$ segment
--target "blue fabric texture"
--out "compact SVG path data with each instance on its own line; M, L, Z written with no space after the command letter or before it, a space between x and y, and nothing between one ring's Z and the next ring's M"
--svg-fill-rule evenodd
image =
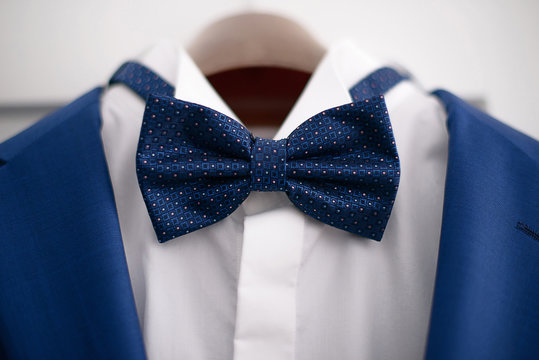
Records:
M109 81L110 85L118 83L122 83L127 85L136 93L145 100L150 94L156 94L169 96L173 96L175 90L173 86L152 70L136 62L126 62L118 68L116 72L111 77Z
M539 359L539 243L532 233L519 230L518 224L525 224L530 229L539 229L539 143L477 110L446 91L434 92L445 105L448 113L449 151L442 229L429 338L426 358L434 360L457 359Z
M404 75L392 68L388 67L382 67L369 74L353 86L350 90L350 95L354 101L359 101L383 94L384 94L401 81L405 79L409 79L409 75Z
M251 191L285 191L292 203L307 215L335 227L376 240L381 239L391 212L400 179L400 166L391 124L382 94L405 78L392 68L380 68L351 88L350 95L356 102L326 110L305 121L287 139L275 140L256 138L239 122L205 106L172 98L173 87L141 64L128 61L112 76L110 83L123 82L147 101L137 153L137 173L141 190L159 241L164 242L213 224L231 214L247 197Z
M307 215L335 227L376 240L380 240L389 217L397 190L400 172L397 150L383 96L344 105L326 110L305 121L284 140L257 139L239 122L207 107L168 97L149 95L143 121L137 156L137 173L141 189L159 241L163 242L212 224L231 214L246 198L251 190L266 191L285 191L292 203Z
M126 264L113 194L100 136L99 98L102 89L95 89L15 137L0 145L0 156L5 163L0 168L0 359L143 359L145 355Z

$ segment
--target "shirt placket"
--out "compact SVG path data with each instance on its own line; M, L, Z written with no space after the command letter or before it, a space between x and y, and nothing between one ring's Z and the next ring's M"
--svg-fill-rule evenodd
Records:
M234 339L234 360L271 360L275 359L288 360L295 359L296 327L296 301L298 274L301 262L305 221L303 214L290 206L286 206L245 216L244 221L243 247L242 251L238 284L236 323Z

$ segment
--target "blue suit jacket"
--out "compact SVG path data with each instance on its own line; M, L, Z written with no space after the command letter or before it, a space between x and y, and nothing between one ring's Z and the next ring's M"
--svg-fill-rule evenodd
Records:
M145 353L131 289L112 189L100 134L99 100L102 89L97 88L39 122L25 131L0 145L0 358L17 359L144 359ZM539 359L539 239L536 231L539 227L539 144L472 107L448 92L436 91L437 95L447 108L450 140L442 231L430 328L426 353L426 359Z

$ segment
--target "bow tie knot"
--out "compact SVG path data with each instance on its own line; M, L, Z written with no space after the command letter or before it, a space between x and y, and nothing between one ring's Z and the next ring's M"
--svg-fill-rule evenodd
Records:
M286 167L287 145L287 139L275 140L264 139L259 137L255 137L251 153L251 189L257 191L284 191L286 183Z

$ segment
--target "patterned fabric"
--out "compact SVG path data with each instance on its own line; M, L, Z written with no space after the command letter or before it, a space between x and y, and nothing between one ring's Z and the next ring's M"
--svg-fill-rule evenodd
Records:
M174 87L150 69L136 62L126 62L114 73L109 81L109 84L122 83L128 86L141 97L145 100L151 93L155 93L169 96L173 96L175 91Z
M308 119L294 130L287 139L273 140L255 137L238 121L207 107L173 98L174 88L142 65L131 62L123 65L114 75L110 83L123 82L147 101L138 147L136 164L139 184L159 241L163 242L213 224L231 214L247 197L251 191L284 191L295 206L306 214L329 225L375 240L381 239L391 212L400 177L400 164L383 93L406 77L389 68L378 69L349 90L355 102L326 110Z
M381 239L392 208L399 181L400 171L396 147L383 95L329 109L310 118L293 131L287 139L275 140L256 138L239 122L210 108L165 96L150 95L147 101L137 155L137 172L140 186L158 238L162 242L210 225L229 215L242 203L252 190L265 191L284 191L292 202L304 213L332 226L376 240Z
M402 80L410 78L406 75L402 75L394 69L387 67L378 69L367 76L350 89L350 94L353 100L358 101L378 95L384 94Z
M255 137L252 145L251 164L251 180L252 190L261 191L285 191L286 180L287 150L287 139L283 139L277 141Z

